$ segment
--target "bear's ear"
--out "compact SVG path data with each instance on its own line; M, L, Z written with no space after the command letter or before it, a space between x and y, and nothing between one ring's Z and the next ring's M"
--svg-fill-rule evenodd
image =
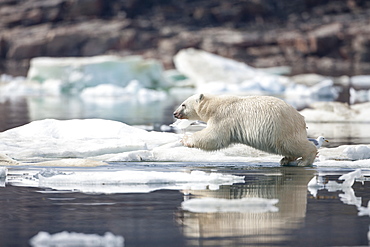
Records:
M199 103L204 97L204 95L202 94L200 94L198 99L197 102Z

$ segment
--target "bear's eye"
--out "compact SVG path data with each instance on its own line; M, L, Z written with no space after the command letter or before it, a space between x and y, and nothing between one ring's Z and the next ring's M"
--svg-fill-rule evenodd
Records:
M184 108L186 108L186 105L184 104L180 105Z

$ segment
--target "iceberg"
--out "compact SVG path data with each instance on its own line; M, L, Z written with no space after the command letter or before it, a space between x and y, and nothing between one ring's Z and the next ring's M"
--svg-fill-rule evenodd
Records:
M197 88L197 92L218 94L223 93L240 93L240 91L252 91L273 93L277 94L283 92L285 89L285 85L290 81L285 77L267 73L262 70L259 70L240 62L200 50L190 48L179 51L174 58L174 63L177 70L193 81Z
M59 84L61 92L77 93L88 87L93 87L102 84L111 84L123 87L127 86L131 80L138 80L145 88L156 88L167 87L167 83L163 76L163 69L161 64L155 60L146 60L139 56L130 56L126 57L112 56L94 56L96 57L68 58L57 58L43 57L33 58L30 63L30 68L27 75L28 81L37 81L40 85L47 84ZM51 81L54 83L49 83Z
M353 86L361 88L369 88L370 86L370 76L368 75L359 75L351 77L350 81Z
M290 77L284 76L268 72L274 70L258 69L243 63L200 50L190 48L179 51L174 57L174 63L178 71L186 76L195 85L197 93L228 94L256 94L283 95L289 99L299 97L299 101L302 101L302 97L316 100L320 99L333 100L337 98L339 93L338 89L334 87L334 83L332 79L316 75L305 75Z
M124 238L121 236L115 235L110 232L107 232L102 236L95 234L86 234L82 233L70 232L65 231L53 234L47 233L49 232L40 232L29 240L29 244L33 247L71 246L90 247L124 247Z

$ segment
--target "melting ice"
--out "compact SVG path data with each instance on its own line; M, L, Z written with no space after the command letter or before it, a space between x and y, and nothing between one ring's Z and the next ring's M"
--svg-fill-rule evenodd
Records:
M245 145L238 144L222 150L212 152L184 147L181 143L182 134L152 131L148 131L116 121L99 119L71 120L59 120L47 119L37 121L0 133L0 148L2 152L1 161L3 165L18 165L23 162L48 161L54 161L60 159L68 159L74 158L77 163L83 164L82 160L93 160L101 162L155 161L170 162L176 161L193 162L265 162L274 163L277 167L281 156L268 154ZM370 146L366 145L353 145L349 146L341 146L337 148L320 148L319 157L314 164L318 166L357 167L368 166L370 163L368 153ZM63 165L73 165L73 159L69 164L65 161Z
M230 185L234 183L244 183L244 176L236 176L214 172L208 173L196 170L189 172L167 172L138 170L109 171L105 170L91 171L67 171L49 168L45 168L42 170L33 174L29 171L13 171L5 177L5 184L17 186L22 186L44 188L52 189L62 191L68 191L90 193L103 193L107 194L116 193L147 193L153 191L162 189L177 190L196 190L207 189L216 190L222 185Z
M178 72L164 71L161 64L157 61L144 59L139 56L118 57L114 56L99 56L84 58L35 58L31 60L30 69L26 78L14 78L4 75L0 77L1 97L12 97L22 95L44 95L81 94L85 100L94 97L120 97L144 98L148 100L165 100L167 90L172 94L180 88L183 93L192 88L192 93L198 92L220 94L227 93L266 94L307 97L333 99L337 97L338 91L333 85L333 81L329 78L322 77L318 80L314 78L315 83L301 83L302 79L298 80L280 75L275 72L285 68L278 68L267 70L257 69L242 63L200 50L190 49L181 50L173 59ZM307 74L306 79L313 77ZM312 78L307 80L311 82Z
M121 236L117 236L109 232L107 232L102 236L95 234L88 234L72 232L63 231L58 233L52 234L45 232L39 232L38 234L31 238L29 242L32 247L63 246L69 246L92 247L124 247L124 238Z
M278 201L278 199L251 198L233 199L208 198L195 198L197 199L192 199L182 202L181 206L183 210L186 210L191 212L200 213L230 212L251 212L258 213L273 212L277 212L278 208L274 206Z

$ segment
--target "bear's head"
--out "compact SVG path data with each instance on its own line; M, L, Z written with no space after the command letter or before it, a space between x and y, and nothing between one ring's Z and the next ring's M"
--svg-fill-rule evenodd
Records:
M202 94L198 94L192 96L187 99L177 108L173 114L175 118L181 119L196 120L201 120L197 112L198 106L201 101L204 97L204 95Z

